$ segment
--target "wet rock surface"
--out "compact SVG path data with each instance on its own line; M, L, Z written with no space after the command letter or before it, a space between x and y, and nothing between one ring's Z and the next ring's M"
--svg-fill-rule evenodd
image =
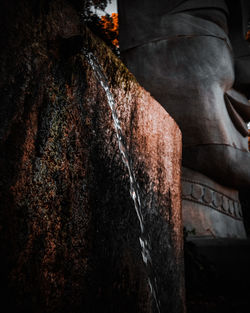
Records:
M180 179L181 135L176 123L153 98L141 88L120 61L103 44L80 25L75 2L53 1L3 3L1 10L2 47L0 55L1 65L0 161L1 181L1 222L0 231L1 261L1 295L4 312L127 312L154 312L155 308L147 281L148 274L142 260L139 242L140 228L132 200L129 194L129 175L121 159L114 127L106 96L87 61L81 52L82 46L94 52L108 78L111 90L117 103L117 112L140 190L144 217L152 248L151 256L161 304L161 312L184 312L182 241L182 229L180 211Z

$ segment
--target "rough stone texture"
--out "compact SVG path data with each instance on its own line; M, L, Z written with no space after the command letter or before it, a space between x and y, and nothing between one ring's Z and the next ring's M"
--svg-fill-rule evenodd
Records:
M142 261L139 243L139 224L129 192L129 177L120 155L113 123L105 94L85 58L80 52L83 45L94 52L105 71L117 104L117 111L132 160L136 178L140 187L146 227L151 239L154 274L157 278L161 312L182 313L184 309L182 242L182 227L180 211L180 180L181 136L180 131L174 121L158 103L136 83L135 79L101 42L93 37L86 29L80 29L79 19L74 7L77 1L52 1L1 2L1 16L1 102L0 125L1 217L0 232L1 260L0 268L1 274L1 307L7 306L5 312L72 312L115 312L155 312L147 281L147 273Z
M239 190L244 189L248 192L250 184L250 159L247 123L250 119L249 87L250 83L250 48L244 36L250 12L250 2L246 0L241 1L221 0L163 0L155 3L150 0L145 0L142 7L140 0L118 0L120 31L120 38L121 56L129 70L134 74L140 84L154 96L157 101L171 114L181 129L183 136L183 150L182 165L195 173L193 177L189 174L189 179L196 179L197 174L205 175L208 179L208 184L214 185L219 184L227 189ZM218 236L226 234L244 236L245 232L242 228L242 222L230 221L228 217L212 210L216 205L208 205L203 200L203 189L196 184L197 191L200 204L196 203L191 205L192 194L187 200L184 196L183 204L184 212L184 227L196 226L198 233L207 233L207 229L215 230ZM243 215L248 216L244 211L249 210L249 199L242 195Z

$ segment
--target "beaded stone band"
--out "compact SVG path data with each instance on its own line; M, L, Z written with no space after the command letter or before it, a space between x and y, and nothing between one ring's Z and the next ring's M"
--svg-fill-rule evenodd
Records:
M182 200L186 200L201 204L208 207L220 212L233 218L238 220L242 220L242 213L241 206L239 201L227 196L227 195L220 192L204 184L186 179L182 179Z

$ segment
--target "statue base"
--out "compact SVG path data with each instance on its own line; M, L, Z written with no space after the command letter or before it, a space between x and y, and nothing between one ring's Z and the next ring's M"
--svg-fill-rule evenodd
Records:
M241 205L239 201L238 191L221 185L215 182L206 176L198 172L182 167L182 205L183 223L188 232L194 230L194 236L221 238L246 238L246 232L244 226Z

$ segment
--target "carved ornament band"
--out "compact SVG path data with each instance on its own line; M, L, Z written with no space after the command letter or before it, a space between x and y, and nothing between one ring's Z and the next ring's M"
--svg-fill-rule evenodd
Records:
M239 201L228 196L204 184L186 179L182 179L182 199L198 203L213 209L231 217L238 220L242 220L242 213L241 206Z

